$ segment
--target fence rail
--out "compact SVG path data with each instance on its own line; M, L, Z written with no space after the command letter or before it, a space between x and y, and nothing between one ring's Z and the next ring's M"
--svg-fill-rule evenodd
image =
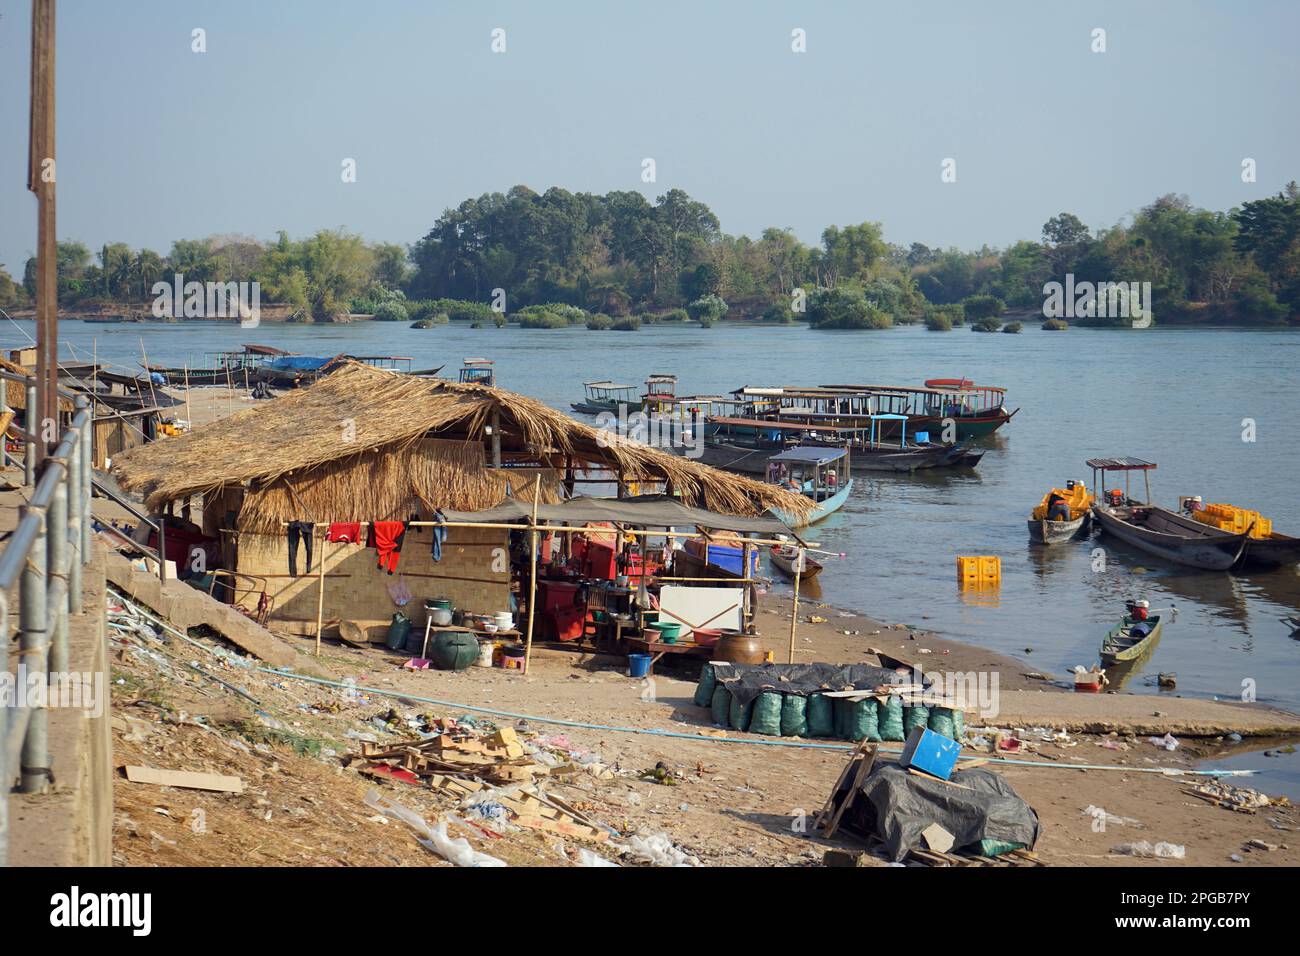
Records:
M51 783L47 700L30 707L25 686L37 682L48 688L48 673L68 671L68 617L81 612L83 567L91 555L92 410L88 396L74 396L76 412L53 453L37 468L35 462L36 441L33 380L2 372L0 378L23 382L27 387L25 481L34 487L28 503L20 508L18 524L0 552L0 635L4 640L7 670L11 591L17 584L21 667L25 668L27 681L14 681L14 706L0 706L0 832L0 867L9 862L8 793L16 778L21 793L42 793Z

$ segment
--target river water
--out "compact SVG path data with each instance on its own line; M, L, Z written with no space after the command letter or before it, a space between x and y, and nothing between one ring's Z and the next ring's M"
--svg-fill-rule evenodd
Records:
M1181 493L1259 510L1282 532L1300 535L1300 331L1179 330L1042 332L1032 325L1019 335L929 332L917 326L878 332L814 332L802 327L645 327L638 333L445 327L422 331L381 323L317 326L266 324L254 330L209 323L103 325L67 320L60 327L65 359L99 358L138 370L143 346L152 364L204 366L206 354L254 341L309 354L398 354L412 356L416 368L446 364L452 373L466 355L495 359L498 384L563 409L582 396L582 381L607 378L639 385L650 372L676 373L679 394L725 392L744 384L815 384L862 381L918 386L928 377L963 377L1008 388L1008 405L1021 408L1014 420L984 443L990 448L976 472L856 476L851 502L808 536L847 559L829 559L820 580L823 600L892 621L907 622L1024 659L1029 669L1064 675L1075 665L1094 664L1103 632L1122 614L1125 597L1145 596L1154 609L1178 608L1151 659L1127 678L1123 689L1154 695L1157 672L1176 673L1178 694L1262 701L1300 710L1300 644L1279 619L1300 609L1300 569L1232 575L1176 569L1103 537L1044 549L1028 544L1025 519L1047 488L1073 478L1092 481L1083 461L1088 457L1134 455L1160 464L1152 476L1153 499L1172 508ZM997 594L963 595L956 586L955 556L994 553L1002 559L1002 584ZM9 323L2 337L9 348L27 343L31 322ZM1094 558L1104 548L1104 569Z

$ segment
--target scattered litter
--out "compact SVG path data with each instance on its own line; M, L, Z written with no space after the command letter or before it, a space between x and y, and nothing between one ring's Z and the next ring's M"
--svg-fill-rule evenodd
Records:
M422 836L418 837L420 843L433 852L458 866L471 867L503 867L507 864L496 858L475 850L465 838L451 838L447 833L445 820L431 827L422 817L401 804L385 797L376 789L372 788L364 798L366 804L383 814L405 823Z
M1173 737L1171 733L1167 733L1163 738L1152 737L1148 739L1151 744L1167 751L1174 751L1179 747L1179 742Z
M1185 846L1160 841L1154 845L1145 840L1134 843L1121 844L1111 848L1111 853L1144 858L1185 859Z
M637 835L630 837L626 847L614 845L616 849L629 852L636 857L647 861L657 866L674 867L695 867L703 865L698 859L675 846L665 832L644 837Z
M1143 825L1138 819L1119 816L1108 813L1104 809L1090 804L1082 813L1095 819L1100 818L1104 819L1105 825L1130 826L1142 829Z

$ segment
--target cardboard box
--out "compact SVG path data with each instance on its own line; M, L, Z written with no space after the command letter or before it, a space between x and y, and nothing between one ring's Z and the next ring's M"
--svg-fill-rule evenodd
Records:
M913 728L909 734L903 751L899 758L899 765L905 768L911 768L931 775L943 780L948 780L952 772L960 751L960 743L922 727L917 726Z

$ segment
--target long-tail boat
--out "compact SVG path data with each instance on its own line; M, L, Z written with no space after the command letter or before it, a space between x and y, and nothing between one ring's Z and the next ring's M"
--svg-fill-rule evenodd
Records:
M1231 534L1150 503L1149 472L1157 466L1135 457L1090 459L1086 462L1094 471L1094 494L1093 515L1103 531L1145 552L1178 564L1205 570L1229 570L1240 561L1249 543L1250 528L1240 534ZM1142 503L1130 497L1127 488L1127 474L1142 471L1146 484L1146 502ZM1102 491L1107 472L1123 472L1126 477L1126 488Z

